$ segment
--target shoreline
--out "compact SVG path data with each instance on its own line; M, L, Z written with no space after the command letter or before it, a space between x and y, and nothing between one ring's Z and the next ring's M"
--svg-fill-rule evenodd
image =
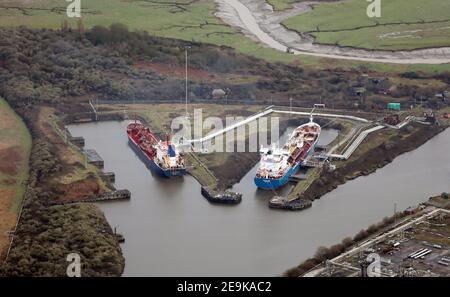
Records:
M24 276L39 275L65 276L66 263L62 261L58 253L67 253L67 246L63 244L54 246L52 242L48 242L36 235L35 224L42 226L38 234L49 236L59 236L61 231L47 227L53 224L60 224L60 229L64 231L63 240L68 241L71 236L78 236L78 241L71 249L86 248L80 256L85 260L86 267L83 271L83 276L121 276L124 270L125 262L119 241L104 213L98 206L92 203L76 203L69 205L51 204L58 200L48 195L49 189L53 189L57 184L54 179L62 170L73 166L60 159L56 145L48 136L48 131L43 131L38 123L39 109L28 109L8 103L24 122L32 138L32 144L29 168L29 177L26 190L22 200L22 208L10 246L8 256L4 263L0 263L0 275L9 276L20 275ZM31 256L29 252L46 246L57 253L48 253L47 258L54 261L54 270L46 270L45 262L38 262L34 272L30 273L28 260L22 263L21 259L26 259ZM90 258L94 252L106 258L100 261L100 265ZM80 227L80 216L83 223L84 233L79 235L75 229ZM39 160L45 155L54 163L49 165ZM86 247L88 242L95 240L98 245ZM47 213L45 224L39 213ZM55 137L59 137L56 131L51 130ZM48 125L49 130L54 128Z
M302 195L303 196L296 199L308 199L312 201L319 199L324 195L328 193L347 182L362 176L367 176L373 173L378 169L382 168L395 160L399 156L403 154L417 149L431 139L447 129L449 126L431 126L420 127L418 131L414 132L404 139L399 140L397 143L391 144L384 142L371 150L357 159L352 161L346 161L347 163L334 171L323 174L310 185Z
M322 246L317 249L316 253L299 264L286 270L283 274L284 277L317 277L325 270L327 261L337 261L338 258L342 259L347 254L349 254L365 247L369 247L369 244L378 241L380 237L389 235L389 234L401 229L403 225L410 225L424 217L436 212L449 212L449 203L435 202L432 200L441 197L429 197L428 199L418 204L398 212L375 223L366 228L361 230L350 237L343 238L342 241L327 247Z

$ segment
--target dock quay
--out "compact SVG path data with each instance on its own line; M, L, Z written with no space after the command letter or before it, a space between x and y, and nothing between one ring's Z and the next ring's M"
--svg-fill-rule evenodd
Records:
M66 139L67 139L76 146L80 148L83 148L85 145L85 141L84 137L76 137L72 136L68 128L66 127L64 127L64 131Z
M106 181L110 183L114 183L115 181L115 173L113 172L101 172L101 177Z
M308 208L312 206L312 202L310 200L304 199L297 199L289 201L284 197L278 196L276 196L269 200L269 206L270 208L287 210L297 211L302 210Z
M123 190L118 190L105 193L101 195L96 198L95 199L94 197L95 201L101 201L120 200L127 200L131 198L131 193L130 191L126 189L121 189ZM92 201L92 199L89 199L89 201Z
M314 167L321 168L324 164L326 160L321 160L318 158L313 157L315 158L308 157L310 158L305 159L302 165L303 167L314 168Z
M289 177L289 181L292 182L296 183L302 180L306 180L308 177L307 173L298 173L294 174Z
M317 144L315 147L315 151L318 152L322 152L327 151L328 147L323 145Z
M229 204L238 204L241 202L242 198L242 194L234 192L228 191L224 191L222 192L211 189L210 187L202 186L201 190L201 194L210 202L214 203Z
M88 161L89 163L94 165L100 168L103 168L104 166L104 161L96 151L92 149L91 149L84 150L85 153Z
M110 201L123 200L127 200L131 199L131 193L130 191L126 189L122 189L104 193L97 196L91 197L89 197L85 199L75 201L71 201L55 202L50 204L53 205L62 205L78 203L86 203L99 202Z
M82 137L70 137L69 140L71 142L76 146L80 148L83 148L85 145L85 139Z
M123 235L121 234L115 233L114 236L115 236L117 241L119 242L117 243L124 243L125 241L125 239Z

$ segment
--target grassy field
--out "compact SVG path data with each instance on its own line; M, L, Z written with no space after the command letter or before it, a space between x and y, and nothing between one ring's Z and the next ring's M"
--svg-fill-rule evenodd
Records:
M114 0L90 0L82 3L82 21L85 28L90 28L96 25L108 26L117 22L125 24L131 30L144 30L157 36L209 43L219 45L223 45L235 48L241 53L253 55L270 61L291 62L298 59L297 57L265 47L246 37L237 30L228 26L215 16L215 5L213 0L199 0L194 2L187 0L172 0L138 1L132 0L128 1ZM5 27L22 25L32 28L47 28L60 29L64 20L73 28L77 28L77 18L68 18L65 13L65 2L60 0L50 0L22 1L0 0L0 26ZM314 64L320 63L320 59L305 57L305 63Z
M82 2L82 21L85 28L90 28L96 25L108 26L117 22L125 24L132 30L145 30L157 36L177 38L233 47L240 53L251 55L273 62L295 63L305 67L339 67L347 69L363 66L375 71L384 72L391 72L422 71L426 73L436 73L450 70L450 65L397 65L378 63L368 63L339 60L308 56L296 56L265 47L254 41L244 36L237 30L226 25L214 15L215 7L213 0L200 0L193 2L186 0L125 1L117 0L91 0ZM60 0L46 0L24 1L0 0L0 26L5 27L24 25L33 28L47 28L60 29L63 21L67 21L72 28L76 28L78 20L68 18L65 13L66 3ZM292 0L270 0L278 10L285 8ZM333 16L328 15L327 19Z
M284 22L286 26L301 32L309 32L316 37L316 42L326 44L337 44L343 46L348 46L371 49L385 49L390 50L423 48L445 46L450 46L450 1L444 0L431 0L427 1L417 0L399 0L383 1L381 8L381 18L369 18L366 13L368 1L353 0L342 3L326 3L318 5L310 12L289 19Z
M14 227L20 207L22 199L26 186L26 181L28 178L28 164L32 141L26 126L21 119L9 106L4 99L0 98L0 255L8 243L8 237L4 234Z
M284 10L288 9L292 7L292 3L297 2L299 2L296 0L267 0L267 2L273 6L274 10Z
M0 98L0 152L2 152L2 158L0 158L0 186L3 188L11 188L15 189L14 198L11 205L11 211L18 212L21 198L25 189L24 181L28 178L28 160L30 153L32 141L26 126L21 119L9 106L3 98Z
M214 16L215 8L214 2L210 0L200 0L192 2L187 0L169 1L162 0L146 1L96 0L82 1L82 21L85 27L89 28L98 25L108 26L118 22L125 24L132 30L145 30L153 34L165 37L177 38L186 40L206 42L221 45L236 47L248 52L255 50L256 44L223 23ZM0 1L0 26L23 25L30 27L61 28L62 20L67 20L72 27L76 27L77 18L69 19L65 13L65 2L60 0L40 0L28 2L32 4L17 4L17 1ZM23 10L4 7L18 7L24 7ZM60 9L52 12L52 8Z

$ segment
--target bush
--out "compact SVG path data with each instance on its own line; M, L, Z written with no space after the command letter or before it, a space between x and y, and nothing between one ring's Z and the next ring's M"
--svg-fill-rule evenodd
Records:
M330 251L329 250L327 247L322 246L320 247L319 247L313 257L321 262L327 259L327 255L328 256Z
M366 230L361 230L361 231L357 233L354 237L354 241L359 241L366 238L369 234Z
M362 230L355 235L353 239L349 237L343 239L341 243L334 245L329 248L322 246L318 248L313 258L308 259L298 266L288 270L284 274L284 276L293 277L297 277L305 273L315 266L325 261L325 260L333 258L341 254L349 247L353 245L356 241L360 241L366 239L369 235L374 233L390 224L395 221L393 216L391 217L385 217L382 222L375 224L371 225L367 230ZM398 213L395 215L399 218L401 218L406 214Z
M354 242L352 238L351 237L347 237L342 240L342 244L345 248L349 247L354 244Z
M25 276L65 276L67 264L65 260L67 255L72 252L77 252L82 260L82 276L121 276L124 265L124 259L121 254L119 244L114 238L113 233L102 212L94 205L83 204L79 205L54 206L33 210L29 207L25 209L17 231L14 243L8 261L2 269L0 274L10 276L16 275Z
M419 74L415 72L411 71L407 72L405 72L401 74L401 77L406 78L412 79L416 79L420 78Z

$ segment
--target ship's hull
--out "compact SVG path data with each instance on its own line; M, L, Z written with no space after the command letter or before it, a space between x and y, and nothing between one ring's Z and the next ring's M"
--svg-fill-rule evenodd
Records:
M294 167L292 167L288 170L284 176L278 179L270 179L255 177L254 180L255 184L258 188L270 190L274 190L279 188L283 186L287 183L289 182L289 178L294 174L296 173L300 166L300 164L296 164L298 165Z
M288 170L284 176L278 179L274 179L255 177L254 179L255 185L259 188L269 190L274 190L279 188L283 186L289 182L289 178L294 174L296 173L303 163L303 161L302 161L297 164L297 165L292 167ZM314 151L316 143L315 142L308 152L307 156L308 156Z
M182 176L186 174L186 170L185 168L174 170L164 170L154 162L154 160L147 156L133 140L132 138L128 137L130 146L136 153L139 157L152 171L160 176L170 178L168 177L175 176Z

